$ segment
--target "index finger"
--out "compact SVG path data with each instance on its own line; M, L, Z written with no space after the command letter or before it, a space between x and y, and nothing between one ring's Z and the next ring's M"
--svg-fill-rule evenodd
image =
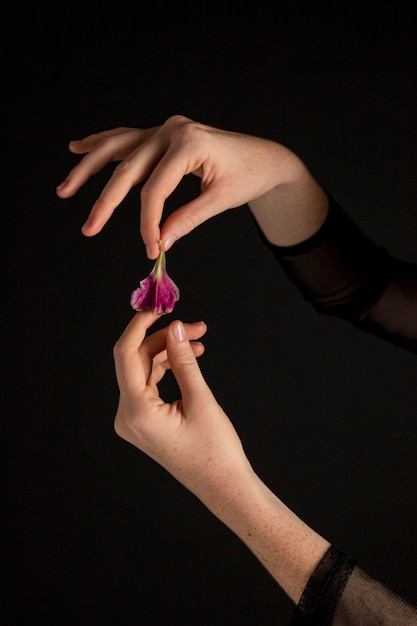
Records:
M146 386L147 381L144 366L140 355L139 350L145 338L148 329L161 315L151 312L145 312L141 311L136 313L114 346L113 352L115 364L116 376L120 390L125 389L142 391Z
M178 186L184 177L197 170L203 164L203 158L198 154L188 153L185 147L181 145L179 149L176 145L168 148L154 168L148 179L143 186L141 192L140 231L147 250L148 257L154 259L159 255L160 227L165 202Z

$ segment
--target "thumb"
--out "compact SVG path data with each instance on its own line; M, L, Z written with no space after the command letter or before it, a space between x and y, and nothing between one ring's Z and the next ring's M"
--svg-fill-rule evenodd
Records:
M220 186L218 185L206 189L197 197L173 211L170 215L166 217L160 231L160 249L166 251L179 239L186 235L209 219L217 215L230 208L224 201Z
M166 344L167 354L171 369L179 386L183 400L187 401L202 400L202 394L212 394L202 374L191 346L187 338L184 326L181 321L175 321L170 326L167 335Z

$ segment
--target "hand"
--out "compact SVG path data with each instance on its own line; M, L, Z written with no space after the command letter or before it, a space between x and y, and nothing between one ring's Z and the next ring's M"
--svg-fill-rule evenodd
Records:
M285 191L284 198L273 199L274 210L281 201L286 210L291 211L291 203L287 197L291 182L297 181L300 176L307 178L305 169L297 157L286 148L273 141L214 128L194 121L182 116L172 116L163 125L148 129L130 128L119 128L94 134L68 145L74 154L86 154L57 189L60 198L67 198L75 194L86 181L112 161L120 161L94 205L82 231L87 236L95 235L102 229L116 208L136 184L143 183L141 194L140 230L149 259L155 259L161 249L165 251L177 240L210 218L228 209L237 207L263 196L277 186ZM192 173L201 178L201 193L168 216L160 229L165 201L185 176ZM306 206L311 212L311 198L307 199ZM287 218L283 224L287 228Z
M219 506L219 491L221 491L220 500L226 500L234 494L241 478L241 467L248 471L249 465L236 432L231 423L218 404L203 377L196 360L204 351L203 345L196 341L207 331L204 323L186 324L177 321L145 338L146 331L159 316L152 313L139 312L133 318L116 344L114 350L116 372L120 393L120 399L115 421L115 430L118 435L150 456L209 506L216 500L215 505ZM157 385L170 367L180 387L182 399L170 404L160 398ZM234 484L233 478L239 476Z
M329 546L328 542L309 527L280 501L253 471L233 425L218 404L206 383L195 358L204 352L203 344L192 341L200 338L206 330L205 323L183 325L177 321L145 338L146 331L158 317L156 314L139 312L134 317L116 344L114 351L117 378L120 391L120 399L115 421L116 433L154 459L194 494L245 543L292 599L297 602L310 575ZM180 388L182 399L170 404L160 398L157 386L168 368L171 368Z

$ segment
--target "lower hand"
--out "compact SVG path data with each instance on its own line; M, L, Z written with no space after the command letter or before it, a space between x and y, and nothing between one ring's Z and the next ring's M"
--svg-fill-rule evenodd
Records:
M206 332L205 323L185 324L177 321L145 338L147 330L158 317L152 313L139 312L135 315L116 344L114 350L116 372L120 393L120 399L115 421L115 430L118 435L144 452L162 466L209 506L231 498L238 488L242 469L247 472L250 468L239 438L232 424L217 402L204 379L196 359L205 350L200 342L194 342ZM165 403L159 395L158 384L167 370L171 368L179 387L182 398L172 403Z

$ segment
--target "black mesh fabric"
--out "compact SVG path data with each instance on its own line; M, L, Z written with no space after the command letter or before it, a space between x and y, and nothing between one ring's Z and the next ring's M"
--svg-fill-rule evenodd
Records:
M290 626L412 626L417 624L417 605L392 589L356 563L349 555L342 552L335 546L331 546L311 576L295 610Z
M290 279L300 291L306 300L312 304L320 314L326 314L346 319L359 328L417 353L417 265L394 258L384 249L376 245L362 233L350 217L329 197L329 213L321 229L308 240L294 246L282 247L271 244L259 229L261 236Z
M293 283L320 314L331 315L345 319L363 331L368 332L417 354L417 265L395 258L364 235L353 221L329 195L329 213L321 229L308 240L294 246L282 247L271 244L259 229L260 235ZM417 626L417 605L379 580L335 546L332 546L314 571L295 610L291 626L313 625L352 626Z
M311 577L300 599L293 618L291 622L291 626L300 626L304 624L315 624L317 623L330 624L338 603L345 587L348 579L352 572L355 564L350 557L342 552L335 546L331 546L324 556ZM317 618L323 621L318 623Z

